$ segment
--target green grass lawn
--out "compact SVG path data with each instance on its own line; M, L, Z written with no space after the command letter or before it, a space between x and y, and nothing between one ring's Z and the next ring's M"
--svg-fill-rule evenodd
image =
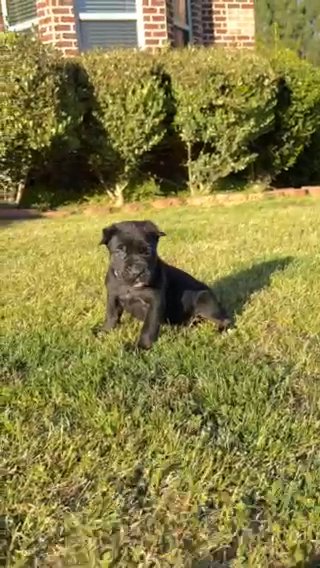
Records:
M89 330L104 316L106 254L98 244L102 227L121 216L77 216L12 223L1 228L2 277L1 282L1 443L0 466L2 477L0 541L7 568L32 567L208 568L229 567L272 568L309 565L320 549L320 203L308 198L298 201L283 200L240 205L226 208L174 209L138 214L153 219L168 235L160 244L161 256L211 283L236 321L236 327L220 336L210 324L178 331L164 326L159 340L149 353L126 353L124 344L136 338L140 325L125 319L122 328L105 338L95 339Z

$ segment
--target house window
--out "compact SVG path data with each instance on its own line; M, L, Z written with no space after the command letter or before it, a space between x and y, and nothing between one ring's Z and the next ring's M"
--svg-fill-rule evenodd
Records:
M79 21L81 50L85 51L94 48L106 48L137 47L141 44L139 35L137 9L136 8L136 0L79 0L77 5Z
M6 28L10 31L16 31L16 32L28 30L37 24L36 0L1 0L1 9Z
M174 47L182 47L190 43L191 39L190 4L189 0L173 0L173 8L174 10L173 14L174 18L173 35L173 43Z

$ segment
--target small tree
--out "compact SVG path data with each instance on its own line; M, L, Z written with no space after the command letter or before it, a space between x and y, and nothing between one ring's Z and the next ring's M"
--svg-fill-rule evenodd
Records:
M245 52L230 52L222 50L189 49L168 54L166 62L167 68L172 77L172 82L177 108L175 123L180 136L186 147L189 186L191 193L197 191L210 190L217 179L225 177L232 173L243 170L256 159L256 154L253 148L253 142L265 132L272 128L276 98L276 84L270 67L266 61L254 54Z
M129 183L137 173L147 155L162 139L165 133L165 127L164 123L167 110L167 94L164 76L159 67L155 65L155 59L150 53L124 51L105 53L97 52L86 55L83 59L84 64L92 84L96 101L94 113L99 140L99 144L95 146L92 159L101 176L114 180L114 185L110 193L119 205L123 202L124 193Z
M269 172L273 179L294 167L298 159L302 155L306 148L311 147L311 142L320 130L320 69L301 59L289 50L278 50L271 59L271 64L277 76L278 87L275 114L274 127L271 132L260 140L258 145L259 157L257 167Z
M70 65L30 35L0 34L0 154L1 176L16 189L16 202L20 202L24 191L28 174L35 160L39 160L54 142L59 140L72 147L77 144L77 129L83 118L84 108L82 104L78 104L78 95L72 76Z

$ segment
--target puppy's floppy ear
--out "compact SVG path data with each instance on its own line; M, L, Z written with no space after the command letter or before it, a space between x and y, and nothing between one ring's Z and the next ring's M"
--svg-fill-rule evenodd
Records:
M151 221L147 221L145 222L146 232L152 235L158 239L163 236L166 236L166 233L162 231Z
M103 228L102 233L102 237L100 243L99 241L99 245L104 245L108 246L109 243L114 234L116 233L117 229L116 225L114 223L113 225Z

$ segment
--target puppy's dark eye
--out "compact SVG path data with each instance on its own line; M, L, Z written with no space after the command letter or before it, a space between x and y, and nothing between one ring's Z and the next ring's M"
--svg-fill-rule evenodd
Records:
M143 247L139 247L138 253L143 256L147 256L151 253L150 252L149 248L145 247L141 246Z
M126 246L124 244L120 244L117 248L117 250L121 252L125 252L126 250Z

